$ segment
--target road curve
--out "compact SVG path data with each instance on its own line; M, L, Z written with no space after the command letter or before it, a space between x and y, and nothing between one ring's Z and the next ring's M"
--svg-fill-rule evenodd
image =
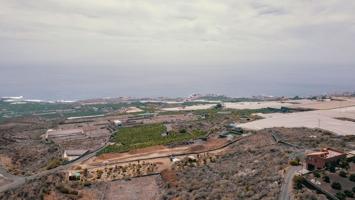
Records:
M282 184L281 190L279 198L279 200L287 200L291 199L292 189L292 184L293 178L296 173L302 169L302 166L291 166L287 171L287 173Z
M43 171L33 175L25 177L20 176L16 176L9 173L6 170L0 166L0 174L1 174L6 178L10 180L12 181L6 185L0 186L0 193L5 192L5 191L19 187L24 184L28 181L33 180L40 177L61 171L67 169L76 164L91 158L92 157L96 155L96 153L108 146L108 144L105 144L105 145L90 153L81 157L73 162L66 164L53 169Z

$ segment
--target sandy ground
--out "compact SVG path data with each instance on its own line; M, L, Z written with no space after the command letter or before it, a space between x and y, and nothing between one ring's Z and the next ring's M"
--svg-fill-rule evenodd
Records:
M209 109L215 106L217 104L207 104L203 105L197 105L182 107L166 108L161 109L164 111L187 111L200 110Z
M341 108L336 109L326 110L321 110L304 112L290 113L284 114L280 113L266 114L258 114L261 116L265 118L265 119L254 121L249 123L241 124L241 128L260 130L260 129L276 127L286 127L290 128L299 127L315 128L319 128L333 132L340 135L355 135L355 123L348 121L335 119L335 118L342 117L353 119L355 119L355 106L351 107Z

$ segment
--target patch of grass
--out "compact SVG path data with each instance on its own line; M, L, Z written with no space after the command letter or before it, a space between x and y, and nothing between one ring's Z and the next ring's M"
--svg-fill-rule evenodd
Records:
M162 124L148 124L150 125L145 125L134 127L124 128L118 129L120 130L114 134L112 141L116 143L116 144L107 147L98 153L99 154L114 152L124 152L135 149L143 148L151 146L169 144L169 143L183 141L191 139L195 139L205 134L204 132L196 130L189 133L170 133L166 136L161 136L162 133L166 132L166 127Z
M61 165L63 162L61 159L54 158L50 160L47 164L46 169L48 170L53 169Z

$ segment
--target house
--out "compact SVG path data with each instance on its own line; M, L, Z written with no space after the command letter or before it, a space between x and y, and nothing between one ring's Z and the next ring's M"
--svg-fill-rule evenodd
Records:
M346 158L346 153L333 149L329 148L325 148L318 152L314 152L307 154L306 155L305 161L306 163L306 168L309 170L320 169L324 168L327 164L334 163L335 163L341 159Z
M113 124L115 127L119 127L122 126L122 122L119 120L113 120Z
M75 160L76 159L88 152L88 150L65 150L63 156L63 158L69 161Z

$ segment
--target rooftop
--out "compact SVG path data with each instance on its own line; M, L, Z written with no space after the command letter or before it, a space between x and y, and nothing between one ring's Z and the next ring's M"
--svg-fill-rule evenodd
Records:
M344 155L346 154L340 151L329 148L325 148L318 152L315 152L307 154L307 156L320 156L326 158L326 159L339 156Z
M84 154L89 150L65 150L66 155L69 156L79 156Z

